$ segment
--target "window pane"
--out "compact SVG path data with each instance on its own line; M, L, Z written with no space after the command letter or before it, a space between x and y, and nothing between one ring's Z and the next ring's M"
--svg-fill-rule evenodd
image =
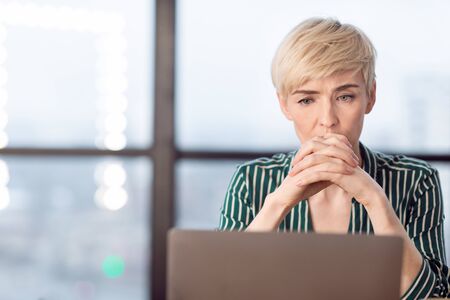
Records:
M177 165L176 172L177 183L176 208L176 226L182 228L207 229L214 229L218 227L219 221L220 208L223 203L228 185L239 163L238 161L206 161L184 160ZM447 220L450 216L450 206L448 201L450 198L450 163L437 163L433 166L438 169L442 186L444 207L444 212ZM445 225L445 233L447 256L450 251L450 223L446 220Z
M124 159L52 158L8 158L0 161L0 250L0 287L2 299L64 299L73 300L84 299L107 300L137 299L146 300L148 292L148 260L150 249L149 217L151 170L150 162L145 159Z
M75 2L67 0L57 1L41 0L28 4L21 4L14 1L0 1L0 119L0 125L7 119L5 126L0 126L0 146L21 147L96 147L117 150L126 147L144 147L151 143L152 122L153 34L153 1L140 0L134 1L84 0Z
M338 16L342 22L353 23L365 31L372 40L378 52L377 69L377 102L373 111L367 117L361 140L374 148L398 152L450 152L450 118L446 117L450 109L449 89L450 45L449 39L436 39L435 36L447 36L450 22L446 12L450 10L450 2L441 0L432 5L418 1L376 1L366 2L354 0L340 1L298 1L292 0L270 1L229 1L183 0L179 2L177 21L177 115L178 145L185 149L244 149L253 150L276 149L290 149L298 147L298 142L291 125L281 114L270 78L270 66L273 55L282 38L299 22L311 16ZM407 7L409 13L399 15L397 11L403 11ZM428 22L417 22L420 18Z
M224 199L228 184L239 162L221 161L205 161L183 160L178 163L176 167L176 181L177 185L176 196L176 226L182 228L213 229L218 227L219 223L219 211Z

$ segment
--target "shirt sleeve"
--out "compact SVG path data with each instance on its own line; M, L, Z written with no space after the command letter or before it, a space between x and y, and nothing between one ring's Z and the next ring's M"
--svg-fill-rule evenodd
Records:
M422 174L418 182L411 205L411 215L406 226L406 230L409 236L421 254L423 259L421 270L408 290L400 299L404 300L426 299L428 297L445 297L450 296L449 291L449 282L450 278L449 269L446 262L446 257L443 227L444 221L442 193L438 173L436 169L431 169L431 173Z
M253 211L249 197L249 196L246 172L246 168L242 166L239 166L232 178L226 193L224 202L220 210L220 215L219 230L225 231L228 230L235 230L242 231L250 224L253 219Z

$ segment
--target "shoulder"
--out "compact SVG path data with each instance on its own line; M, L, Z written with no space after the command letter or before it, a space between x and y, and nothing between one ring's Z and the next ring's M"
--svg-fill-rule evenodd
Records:
M285 153L277 153L270 157L260 157L246 162L238 166L239 169L247 169L274 170L278 170L289 169L292 160L295 154L295 151Z
M438 191L440 194L441 187L438 170L427 162L419 159L401 154L386 154L379 152L372 151L376 161L377 167L377 179L383 186L389 190L394 190L406 192L406 195L414 195L415 200L416 199L428 191ZM433 195L430 199L436 200Z
M279 177L282 178L289 172L291 165L292 160L295 155L296 151L285 153L277 153L269 157L260 157L243 163L238 165L234 177L243 180L243 179L249 182L255 180L259 182L262 180L268 180Z
M296 151L286 153L279 153L275 154L270 157L261 157L239 164L232 178L228 189L237 189L244 188L244 190L251 187L256 188L266 186L270 181L277 182L286 176L289 171L293 157L295 156Z
M423 160L401 154L387 154L379 152L373 151L375 157L377 162L377 167L382 170L386 170L394 172L413 172L421 175L427 177L437 172L437 170L427 162Z

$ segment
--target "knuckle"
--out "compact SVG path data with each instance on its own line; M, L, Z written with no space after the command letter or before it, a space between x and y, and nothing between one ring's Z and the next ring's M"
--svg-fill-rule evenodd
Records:
M343 140L341 138L337 136L333 136L332 139L335 143L339 143Z
M348 149L349 147L345 142L341 141L339 143L340 147L344 149Z
M316 148L320 143L320 141L311 141L310 145L311 149Z
M312 155L308 156L308 162L312 163L316 163L317 162L317 158L316 155Z

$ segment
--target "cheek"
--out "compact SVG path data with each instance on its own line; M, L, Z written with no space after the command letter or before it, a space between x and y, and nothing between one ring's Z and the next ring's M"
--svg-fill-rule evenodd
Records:
M347 121L345 125L348 138L350 139L352 143L358 141L362 131L364 118L364 112L359 112L358 110L358 113L353 114L347 118Z
M314 136L314 123L311 117L311 115L306 114L302 114L296 113L298 114L293 115L293 123L297 137L299 138L300 142L302 142L311 138Z

